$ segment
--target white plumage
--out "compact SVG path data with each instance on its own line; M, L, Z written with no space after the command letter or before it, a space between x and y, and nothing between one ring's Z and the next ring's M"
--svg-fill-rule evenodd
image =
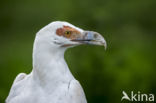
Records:
M46 26L37 33L34 43L33 52L33 69L31 73L30 74L20 73L16 78L14 81L10 91L9 95L6 100L6 103L87 103L85 95L81 86L79 82L74 78L69 69L64 59L64 52L65 52L67 48L78 45L83 44L87 44L104 45L106 48L106 43L103 37L99 34L95 32L89 31L85 31L66 22L55 21L57 22L53 22Z

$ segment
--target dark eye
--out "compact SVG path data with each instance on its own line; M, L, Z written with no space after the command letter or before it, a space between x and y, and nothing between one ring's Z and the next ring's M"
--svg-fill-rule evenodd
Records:
M67 35L72 33L70 31L66 31L65 34L67 34Z
M65 37L69 38L71 35L71 31L65 31Z

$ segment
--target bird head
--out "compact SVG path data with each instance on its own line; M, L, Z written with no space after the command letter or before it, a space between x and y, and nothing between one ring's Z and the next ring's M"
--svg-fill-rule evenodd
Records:
M67 48L83 44L98 45L104 46L106 49L106 42L103 36L100 34L96 32L92 31L86 31L75 26L67 22L56 21L54 22L53 22L49 24L43 28L38 32L36 38L37 36L38 40L48 43L51 45L52 45L58 48Z

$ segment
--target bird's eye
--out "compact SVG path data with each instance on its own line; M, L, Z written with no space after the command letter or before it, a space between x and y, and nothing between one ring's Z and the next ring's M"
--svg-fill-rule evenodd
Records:
M71 31L65 31L65 37L67 37L67 38L71 36Z

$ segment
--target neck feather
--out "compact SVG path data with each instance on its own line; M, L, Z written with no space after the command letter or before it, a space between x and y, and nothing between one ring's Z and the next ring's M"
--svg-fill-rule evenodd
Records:
M39 42L35 41L34 45L33 54L33 69L32 73L34 80L38 82L39 84L44 86L45 85L51 85L55 84L59 82L69 82L73 77L64 59L64 53L66 49L65 48L57 47L57 49L54 45L54 47L48 43L44 42Z

